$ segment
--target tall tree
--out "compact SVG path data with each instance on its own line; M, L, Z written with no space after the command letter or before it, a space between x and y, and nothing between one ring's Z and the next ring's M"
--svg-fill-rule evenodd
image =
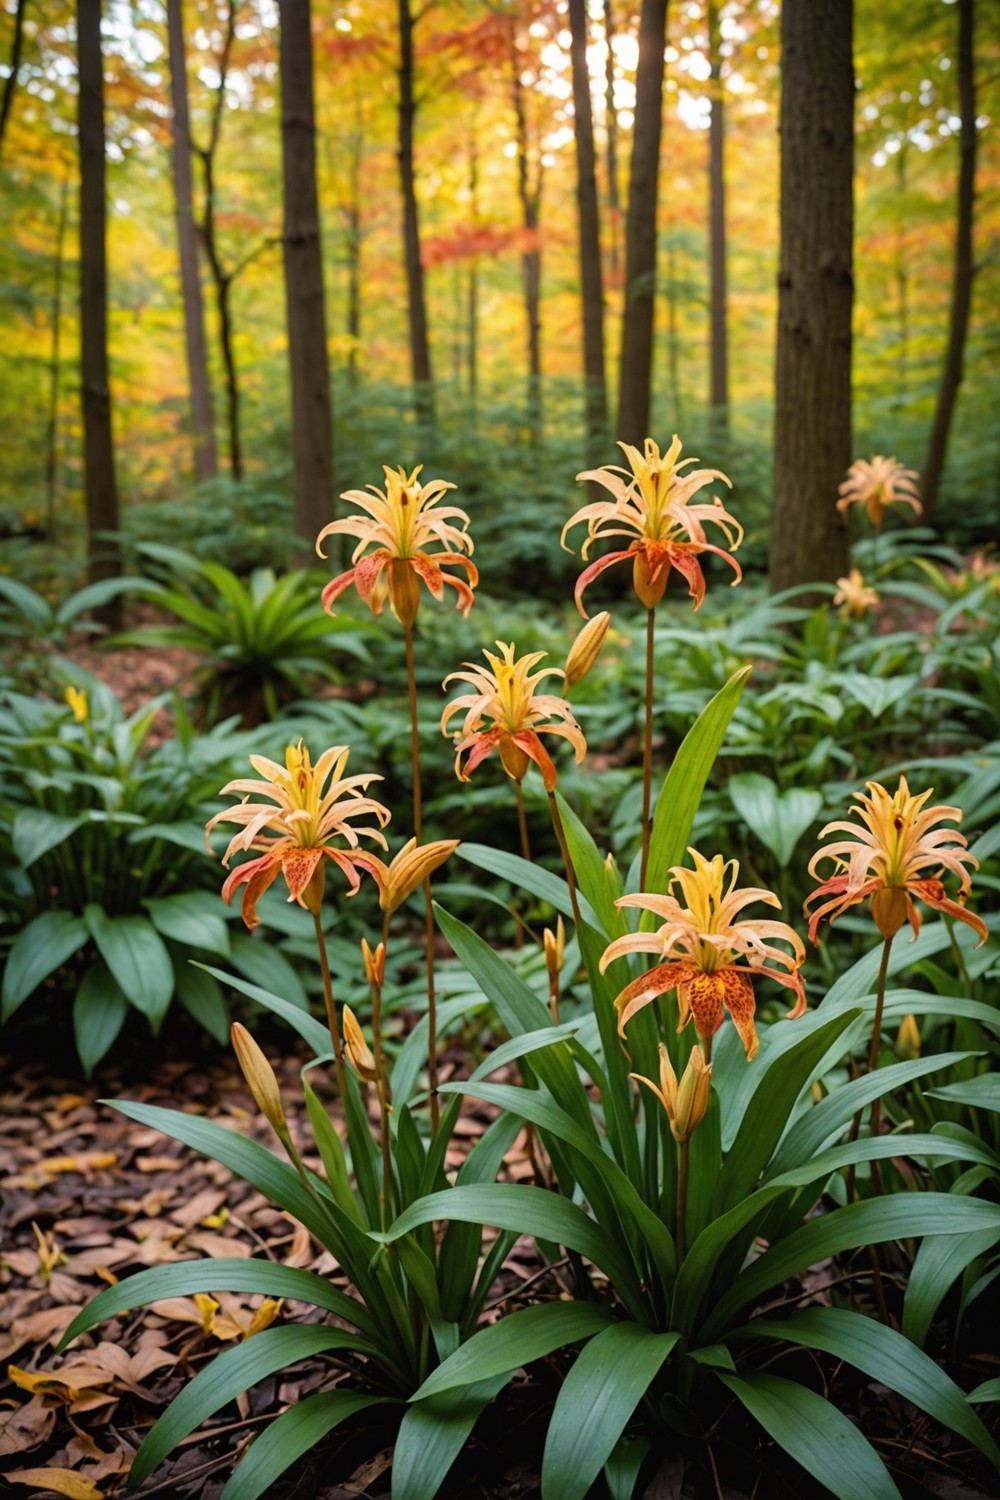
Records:
M781 22L782 61L780 202L781 226L775 408L771 589L777 590L822 578L834 579L847 568L847 534L835 505L838 485L851 461L851 324L853 293L853 121L852 0L784 0Z
M77 0L76 14L78 57L78 144L80 163L80 323L85 492L90 580L97 582L122 572L118 542L106 534L119 531L119 509L112 430L107 334L106 196L103 58L101 42L101 0ZM112 624L117 611L112 605L108 612Z
M615 96L615 58L613 49L614 23L612 0L603 0L605 40L605 98L606 164L608 188L608 214L610 226L609 269L613 281L617 280L620 255L621 209L618 179L618 126Z
M569 0L572 78L577 164L580 263L583 316L585 411L588 464L593 465L599 462L606 435L607 415L605 371L603 271L600 240L592 104L587 56L587 16L585 0Z
M626 226L625 263L625 301L622 336L617 430L619 439L641 447L649 429L651 397L657 238L657 214L667 0L643 0L640 17L634 129Z
M414 18L410 8L410 0L398 0L400 44L398 112L398 158L403 207L404 258L408 293L409 336L415 412L419 423L432 428L435 421L434 387L426 309L418 211L415 184L414 129L416 108L414 69Z
M69 195L69 180L67 176L60 185L56 238L54 276L51 309L51 335L49 367L48 414L46 441L46 536L51 545L55 539L55 516L58 493L59 423L63 289L65 262L65 243L68 225Z
M215 477L218 467L212 394L209 377L202 293L198 264L197 233L193 211L190 126L186 71L186 53L183 28L182 0L167 0L167 31L172 103L172 145L171 160L175 200L185 336L185 344L194 444L194 472L199 482Z
M3 141L17 85L22 53L24 30L24 17L26 6L26 0L16 0L14 15L14 24L7 73L0 102L0 154L2 154Z
M333 456L332 419L319 208L316 174L316 135L310 0L280 0L281 37L280 44L284 202L284 262L292 405L294 530L311 553L311 542L331 517L333 504Z
M935 509L941 475L945 461L952 418L963 376L964 351L971 306L974 273L973 254L973 225L977 136L974 67L974 0L958 0L958 76L960 120L959 142L960 153L953 285L948 342L923 477L922 492L925 519L930 519Z
M722 58L718 0L708 0L707 12L710 77L709 168L710 198L710 387L709 400L713 438L723 448L728 444L729 410L726 245L725 142L724 93L721 71Z
M528 355L528 418L531 441L536 445L541 440L543 425L541 350L541 250L539 238L540 216L544 172L543 153L537 143L533 147L529 130L519 44L516 28L516 18L512 14L510 26L510 54L513 106L516 125L516 156L518 193L525 239L521 257Z

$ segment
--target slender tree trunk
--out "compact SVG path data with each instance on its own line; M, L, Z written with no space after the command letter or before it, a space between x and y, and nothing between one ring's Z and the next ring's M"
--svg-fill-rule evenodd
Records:
M853 196L853 123L852 0L784 0L782 11L781 185L781 235L776 377L771 583L773 591L821 579L834 580L847 568L846 530L835 506L838 485L851 461L851 352Z
M310 0L280 0L281 35L280 56L284 198L284 261L292 408L294 530L305 550L297 560L308 562L316 535L333 516L333 457L332 416L316 163L316 137Z
M925 520L930 520L934 512L947 450L951 422L963 376L964 350L970 313L974 273L973 254L973 225L977 136L974 70L974 0L958 0L958 77L960 108L960 152L954 274L948 343L923 477L922 495Z
M667 0L643 0L640 18L634 133L626 226L625 303L622 336L617 429L619 439L641 447L649 429L654 323L657 235L657 212Z
M512 19L510 32L512 96L516 125L518 192L527 247L521 256L527 340L528 370L527 402L530 440L533 446L540 444L543 428L541 369L541 318L540 314L541 254L538 239L543 172L540 153L536 162L533 182L530 166L530 145L524 94L515 42L514 23Z
M359 383L359 357L361 342L361 254L362 246L361 181L364 137L359 94L355 99L356 113L356 127L347 144L349 156L349 196L343 211L346 225L347 272L348 286L347 327L350 343L348 357L348 376L351 389L356 390Z
M466 308L467 330L467 381L471 423L474 432L477 428L479 379L478 362L479 284L479 257L475 254L470 258ZM474 131L470 139L469 176L470 210L473 224L478 227L479 213L479 158L477 137Z
M719 10L718 0L708 0L709 59L711 68L709 144L710 160L710 271L711 275L710 396L711 431L714 442L725 452L729 438L729 396L727 302L724 90L721 77Z
M24 18L26 0L17 0L14 15L14 28L8 65L9 71L4 83L3 93L0 97L0 156L2 156L3 141L17 85L23 44Z
M400 48L398 122L398 157L403 205L403 227L404 255L408 292L409 331L415 414L420 425L431 428L435 425L435 396L427 322L417 200L415 188L414 141L414 121L415 117L413 20L409 0L398 0Z
M606 437L607 417L604 334L604 301L590 79L587 64L587 17L585 0L569 0L572 75L578 179L579 235L583 321L586 442L588 465L599 464Z
M897 222L896 259L897 309L899 346L898 369L899 405L905 404L907 392L909 355L909 281L905 241L906 225L904 218L900 216ZM904 203L907 190L906 146L902 144L896 156L897 195L900 206Z
M183 29L182 0L167 0L167 28L173 116L172 164L184 317L185 341L194 443L194 468L196 480L201 482L215 477L218 468L213 403L209 377L202 293L198 264L197 233L193 211L190 127L186 75L186 54Z
M618 132L615 99L615 62L611 44L614 34L614 22L612 0L604 0L604 22L606 46L605 71L606 111L606 163L608 190L608 205L610 229L609 246L609 268L612 279L617 280L620 262L621 208L618 180Z
M119 544L105 535L119 530L119 506L114 462L107 340L107 288L105 150L101 32L101 0L77 0L78 68L79 72L78 133L80 168L80 301L81 379L86 510L90 580L97 581L121 574ZM109 606L105 623L115 624L119 610Z
M667 349L668 381L671 398L674 432L682 431L684 423L683 401L680 374L680 336L678 312L679 291L676 238L669 230L666 243L667 281L665 290L667 307Z
M61 183L56 235L55 268L52 298L48 412L46 446L46 537L50 545L54 544L56 533L56 511L58 495L58 457L62 314L66 232L68 223L69 181L65 177Z

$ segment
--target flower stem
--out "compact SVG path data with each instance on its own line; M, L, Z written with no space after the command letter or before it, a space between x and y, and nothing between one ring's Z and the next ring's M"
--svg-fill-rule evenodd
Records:
M876 1005L867 1061L867 1070L869 1074L877 1069L880 1049L881 1029L889 961L893 937L884 938L883 948L876 989ZM869 1132L873 1140L880 1132L881 1099L877 1098L872 1102ZM849 1139L852 1143L858 1139L863 1112L863 1108L858 1110L853 1119ZM854 1200L856 1168L853 1162L848 1170L847 1188L849 1202ZM877 1162L871 1162L873 1186L877 1195L882 1196L882 1181Z
M646 648L645 708L643 766L642 837L642 848L640 868L640 890L645 890L651 829L650 822L652 763L653 695L654 665L654 608L649 608L647 614Z
M676 1194L676 1231L675 1235L678 1270L683 1264L687 1254L686 1233L686 1209L688 1178L688 1168L690 1137L678 1147L678 1168Z
M548 795L550 811L554 829L561 852L575 924L579 933L582 923L579 907L574 873L560 813L554 791L549 791Z
M392 1192L392 1160L389 1134L390 1116L390 1091L382 1041L381 1020L382 985L374 978L371 985L372 1001L372 1025L376 1071L376 1090L380 1115L380 1143L383 1177L381 1203L383 1230L388 1226ZM384 950L387 946L388 926L388 914L383 922L382 940Z
M327 951L321 920L318 912L313 912L314 926L320 962L327 1022L333 1048L340 1099L346 1101L346 1081L342 1042L335 1008L331 976Z
M522 782L515 780L515 789L519 831L522 857L528 862L532 862L532 857L524 804Z
M437 1033L434 961L434 921L430 879L429 874L424 881L425 915L425 943L428 1013L428 1076L432 1130L436 1132L440 1115L437 1091ZM412 622L404 625L404 633L411 731L412 775L413 785L413 828L418 846L422 842L422 808L419 745L419 731Z

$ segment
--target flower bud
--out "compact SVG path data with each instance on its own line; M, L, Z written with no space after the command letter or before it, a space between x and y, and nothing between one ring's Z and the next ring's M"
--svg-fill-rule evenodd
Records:
M392 558L387 565L389 602L393 613L403 626L412 626L418 613L420 599L418 578L409 559L401 558Z
M236 1021L231 1028L231 1040L241 1070L256 1104L277 1134L283 1138L288 1136L288 1127L281 1102L276 1076L272 1067L259 1046L246 1028Z
M688 1140L705 1116L709 1105L712 1064L705 1064L701 1047L695 1046L691 1051L688 1062L677 1089L675 1116L670 1122L671 1131L676 1141L681 1144Z
M907 919L907 893L902 887L892 886L884 886L875 891L872 900L872 916L878 929L885 939L892 938L902 927Z
M920 1057L921 1051L921 1034L916 1017L912 1014L907 1014L901 1022L897 1033L896 1044L896 1054L904 1061L914 1060Z
M375 1059L368 1046L361 1028L349 1005L344 1005L342 1012L342 1030L344 1041L344 1051L348 1062L358 1077L364 1082L374 1081L378 1075Z
M499 742L499 752L504 769L511 778L518 782L522 781L530 765L530 759L526 752L508 735L504 735Z
M411 895L424 884L425 879L450 856L458 845L459 840L441 840L419 845L413 837L397 854L386 869L383 884L381 882L379 900L381 909L391 915Z
M605 611L594 616L586 622L577 635L567 657L565 669L565 684L568 690L584 678L593 667L603 647L611 621L611 614Z
M361 943L366 979L370 986L381 987L384 982L385 970L385 948L383 943L379 943L373 953L366 939L362 938Z
M86 722L89 716L89 702L87 693L83 690L72 686L67 686L64 696L66 702L73 712L74 720L79 723Z
M556 930L545 928L543 932L543 938L545 961L551 987L557 987L564 959L565 937L565 926L561 914L557 919Z

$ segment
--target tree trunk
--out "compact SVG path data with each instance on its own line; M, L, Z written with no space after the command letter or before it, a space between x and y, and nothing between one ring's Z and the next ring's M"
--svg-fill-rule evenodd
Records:
M643 0L640 19L635 118L626 229L625 262L625 303L622 336L617 429L619 439L641 447L649 431L654 322L657 234L657 211L667 0Z
M958 0L959 37L958 42L958 77L960 108L960 152L954 274L948 343L923 478L922 494L924 518L929 521L933 516L946 455L951 422L963 376L964 351L970 312L974 271L972 242L977 138L973 48L974 32L974 0Z
M361 256L362 242L361 183L364 142L363 122L361 117L360 96L355 95L356 127L347 144L349 155L349 198L343 209L346 239L348 294L347 305L347 330L350 342L348 357L348 378L351 389L356 390L359 383L359 357L361 341Z
M119 544L104 534L119 530L119 506L114 463L107 341L107 297L105 151L101 33L101 0L77 0L78 67L79 71L78 132L80 167L80 305L81 381L86 511L90 580L97 581L121 574ZM105 612L106 623L115 624L119 610L110 606Z
M708 0L709 59L711 68L709 144L710 162L710 320L710 429L714 443L724 452L728 445L729 431L729 400L726 254L726 208L724 158L725 135L724 112L724 91L721 76L720 30L718 0Z
M333 456L332 419L319 208L316 175L316 140L310 0L280 0L281 41L280 56L284 198L284 264L291 386L292 420L294 530L304 549L297 555L300 563L310 560L316 535L333 517Z
M65 177L61 184L56 236L55 269L52 298L50 359L49 364L49 390L45 469L46 481L46 538L50 546L54 544L56 535L55 519L58 494L58 456L63 288L65 260L65 241L68 222L69 182Z
M26 0L17 0L14 16L14 28L8 65L9 71L5 80L2 97L0 97L0 155L2 155L2 146L18 80L23 40Z
M898 400L900 407L905 406L907 394L909 355L909 279L906 248L906 223L901 214L897 222L896 255L897 312L899 347L898 370ZM904 205L907 191L907 147L902 143L896 157L897 193L899 205Z
M478 391L479 383L478 360L479 282L479 256L474 254L470 258L466 308L467 334L467 384L472 430L476 431L478 416ZM474 131L470 138L469 177L470 212L474 226L478 226L479 214L479 158L477 137Z
M620 259L621 212L618 178L618 139L615 97L614 56L611 45L614 33L614 20L611 0L604 0L604 21L606 48L605 71L606 106L606 162L608 186L608 206L610 226L609 249L609 268L612 279L617 281Z
M435 398L427 322L417 200L415 189L414 143L414 122L416 107L414 92L413 18L408 0L398 0L400 48L398 122L398 157L403 205L404 258L408 292L409 333L415 412L418 422L426 428L433 428L435 421Z
M193 212L190 128L186 76L186 54L183 31L182 0L167 0L167 28L173 116L172 162L184 319L185 341L194 443L194 471L197 482L214 478L218 467L212 394L209 379L202 293L198 264L197 235Z
M572 74L578 181L579 237L583 322L586 440L587 461L591 467L599 463L606 440L607 416L604 335L604 301L590 79L587 63L587 17L585 0L569 0Z
M853 125L852 0L784 0L782 17L781 173L780 178L781 226L775 412L771 587L773 591L821 579L834 580L847 569L846 529L836 509L837 488L851 460L851 353L853 194Z
M537 162L534 182L531 182L527 118L513 23L510 31L512 80L512 99L516 122L518 193L528 246L521 256L527 340L528 370L527 404L530 441L534 447L540 443L543 429L541 373L541 327L540 312L541 256L538 240L543 169L540 158Z
M668 387L671 394L673 432L681 432L684 424L684 415L680 371L680 336L678 310L680 293L677 260L677 246L675 233L668 231L666 246L666 263L667 277L665 290L667 309L667 353Z

